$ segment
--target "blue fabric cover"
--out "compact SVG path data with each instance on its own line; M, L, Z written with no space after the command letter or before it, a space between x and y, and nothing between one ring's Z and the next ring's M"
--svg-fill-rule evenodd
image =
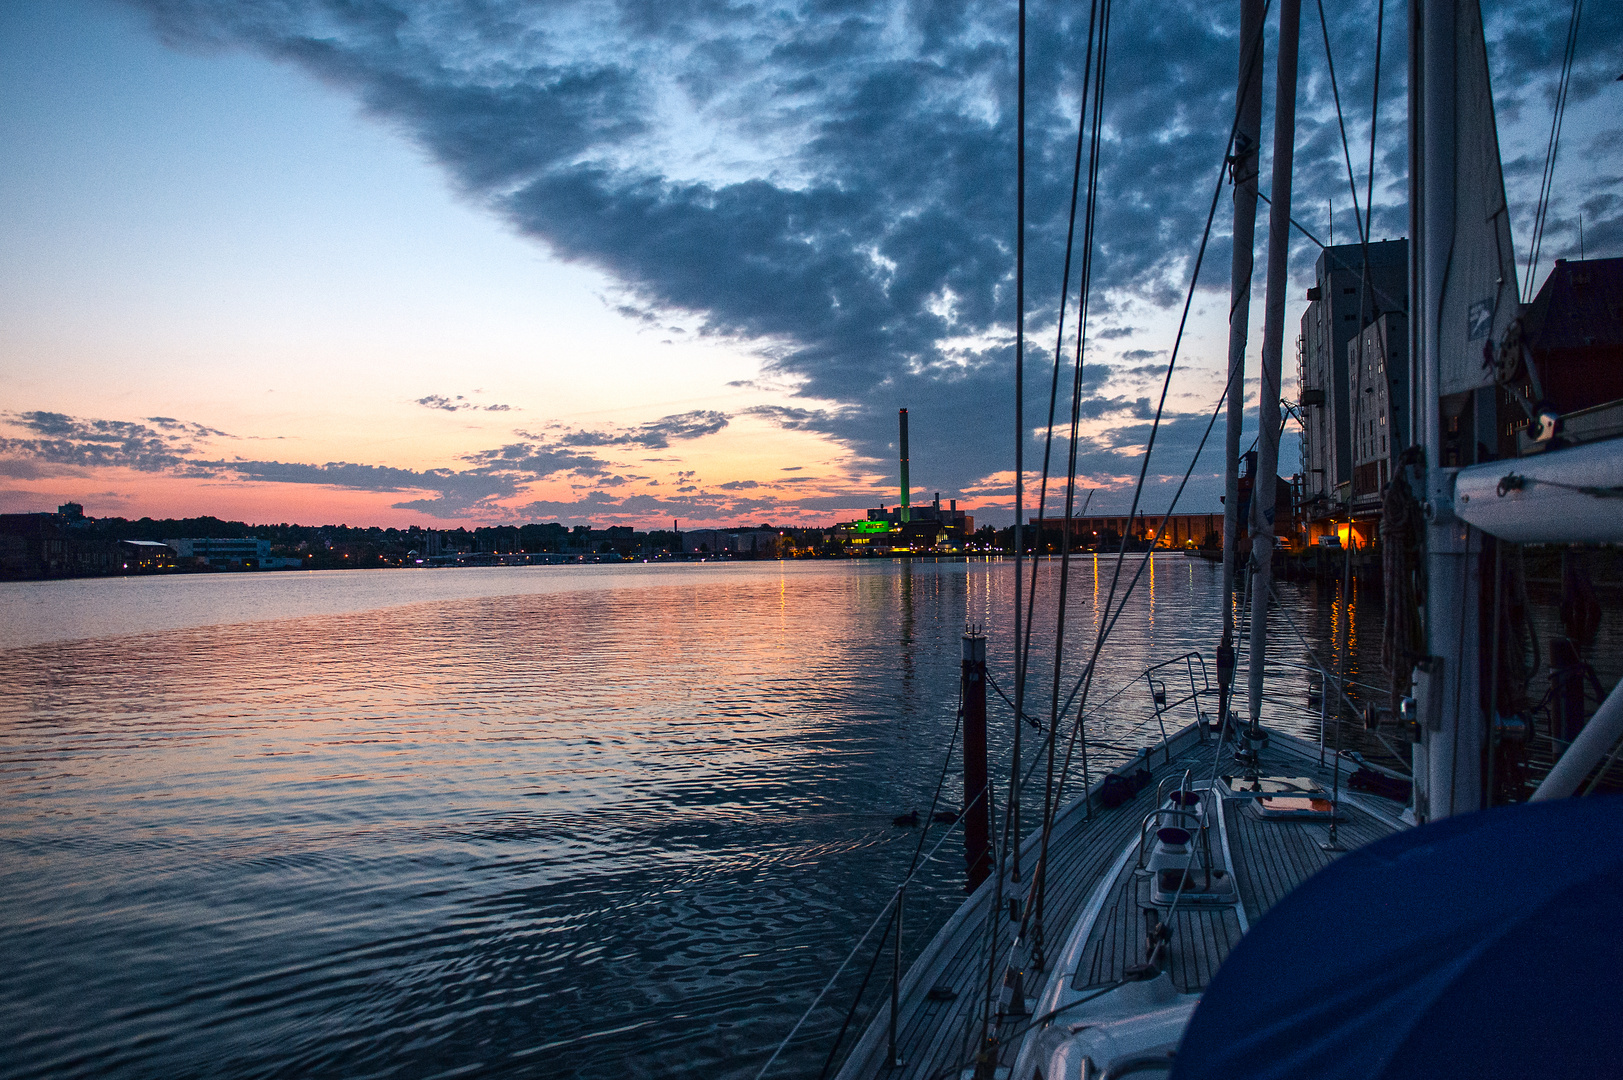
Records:
M1443 1080L1454 1077L1539 1078L1623 1076L1623 797L1605 796L1517 805L1464 815L1393 835L1340 858L1288 895L1253 926L1215 974L1187 1029L1173 1071L1174 1080L1265 1079Z

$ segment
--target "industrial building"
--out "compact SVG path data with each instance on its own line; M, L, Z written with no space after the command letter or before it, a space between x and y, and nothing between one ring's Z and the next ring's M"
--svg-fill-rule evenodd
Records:
M1515 377L1507 379L1498 396L1497 455L1516 458L1564 444L1611 437L1623 432L1623 258L1557 261L1540 290L1519 321L1513 346L1520 354ZM1498 360L1503 370L1513 362L1501 345Z
M1379 514L1383 490L1397 470L1397 459L1408 442L1410 364L1408 360L1407 321L1403 314L1395 312L1381 315L1349 343L1349 407L1352 436L1351 504L1355 518Z
M974 530L974 517L958 509L955 499L944 509L938 492L931 505L914 507L911 503L910 467L908 433L908 409L899 409L899 503L893 507L883 506L868 509L865 520L842 523L835 527L851 554L897 554L961 549Z
M1124 537L1128 542L1129 550L1145 550L1156 540L1157 532L1161 529L1159 548L1185 548L1222 549L1223 513L1161 515L1140 513L1131 517L1103 515L1070 518L1070 551L1116 550ZM1060 517L1032 517L1029 522L1038 551L1060 551L1065 519Z
M238 566L259 568L269 559L271 541L252 538L173 538L164 541L183 562L200 562L216 568Z
M1389 476L1392 457L1408 440L1394 436L1394 409L1401 407L1406 424L1408 359L1395 360L1396 351L1406 351L1408 240L1369 242L1366 275L1363 245L1353 244L1323 248L1315 267L1315 284L1306 292L1309 305L1303 317L1298 345L1299 416L1302 422L1300 504L1298 512L1307 529L1306 542L1337 528L1332 519L1344 519L1346 502L1362 486L1365 511L1378 510L1383 464ZM1393 386L1394 367L1402 368L1402 391ZM1383 366L1378 388L1370 364ZM1382 408L1386 414L1385 450L1380 420ZM1356 483L1355 472L1362 465L1365 484Z

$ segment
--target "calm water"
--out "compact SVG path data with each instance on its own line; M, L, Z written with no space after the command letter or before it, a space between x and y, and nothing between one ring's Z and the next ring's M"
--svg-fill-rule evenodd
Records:
M229 1077L640 1076L753 1077L903 875L919 833L890 825L892 815L929 805L955 724L959 639L966 619L989 626L992 676L1009 687L1012 568L1003 562L568 567L202 576L0 585L0 1076ZM1122 618L1094 699L1130 680L1147 662L1197 648L1210 655L1221 617L1217 567L1198 559L1155 559ZM910 895L907 926L915 950L961 900L961 846L951 840ZM859 971L773 1068L776 1075L816 1075ZM1112 564L1084 561L1072 586L1071 630L1092 640ZM1113 704L1096 737L1136 745L1149 739L1147 695L1134 689ZM1293 618L1316 643L1327 644L1333 606L1287 586ZM1314 735L1312 727L1287 674L1268 710L1280 726ZM1008 770L1009 710L993 699L994 768ZM1032 692L1046 713L1049 661L1037 659ZM1039 602L1039 641L1050 640L1053 604ZM1287 638L1279 662L1303 656ZM962 799L956 772L945 801Z

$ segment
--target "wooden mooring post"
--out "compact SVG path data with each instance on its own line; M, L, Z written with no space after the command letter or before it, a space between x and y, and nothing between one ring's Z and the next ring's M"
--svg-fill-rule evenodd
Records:
M969 628L963 636L961 685L964 731L963 758L964 788L964 828L967 881L966 892L972 892L990 875L992 863L990 847L990 817L987 759L986 637L974 628Z

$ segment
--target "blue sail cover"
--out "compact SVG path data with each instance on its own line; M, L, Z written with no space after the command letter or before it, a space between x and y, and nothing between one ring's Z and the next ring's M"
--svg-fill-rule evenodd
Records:
M1455 1077L1594 1078L1623 1075L1623 797L1609 796L1522 804L1459 816L1384 838L1331 864L1278 903L1244 937L1213 978L1184 1035L1173 1080L1369 1078L1431 1080Z

